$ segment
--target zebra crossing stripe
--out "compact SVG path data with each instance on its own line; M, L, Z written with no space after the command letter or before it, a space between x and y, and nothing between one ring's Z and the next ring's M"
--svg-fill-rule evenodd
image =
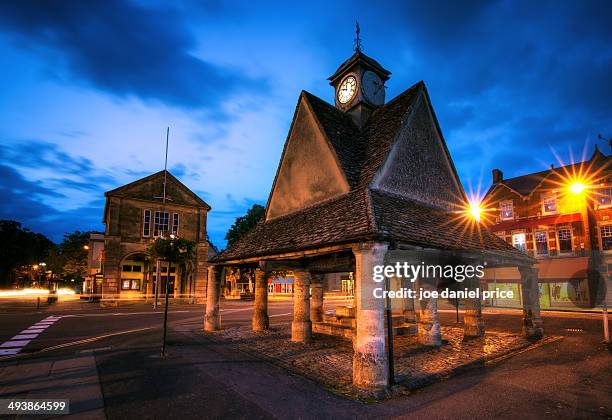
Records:
M14 355L18 353L34 339L61 318L61 316L51 316L42 320L22 331L18 334L0 345L0 355Z

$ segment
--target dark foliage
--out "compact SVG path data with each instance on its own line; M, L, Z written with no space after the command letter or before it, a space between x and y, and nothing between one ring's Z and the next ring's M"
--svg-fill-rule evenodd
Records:
M265 207L255 203L247 212L244 216L238 217L234 223L229 229L225 237L228 246L231 246L255 226L258 222L264 218L265 212Z

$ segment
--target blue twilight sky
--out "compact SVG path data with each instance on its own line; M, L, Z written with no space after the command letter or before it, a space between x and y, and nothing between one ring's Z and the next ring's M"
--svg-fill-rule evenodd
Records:
M65 231L102 229L103 192L162 169L166 125L171 127L170 171L214 207L209 219L209 232L214 243L224 247L223 235L234 220L255 202L265 204L300 89L305 89L333 103L333 92L326 79L352 52L355 18L360 20L364 51L394 73L387 84L389 100L421 79L425 80L444 134L466 190L490 183L490 169L499 166L507 177L547 168L555 160L553 149L566 161L598 143L603 151L610 150L596 135L612 136L612 2L548 1L450 1L446 2L406 1L262 2L75 0L0 0L0 218L18 219L26 226L59 241Z

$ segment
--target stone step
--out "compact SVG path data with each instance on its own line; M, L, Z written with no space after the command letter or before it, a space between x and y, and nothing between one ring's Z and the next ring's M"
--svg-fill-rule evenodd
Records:
M339 325L322 322L312 323L312 329L314 333L317 333L334 336L351 339L353 338L355 330L353 327L350 327Z
M330 323L323 321L325 322L314 322L312 328L314 333L329 335L346 338L353 338L355 331L355 326L349 326L336 323ZM416 324L405 323L393 326L393 335L417 335L417 328Z

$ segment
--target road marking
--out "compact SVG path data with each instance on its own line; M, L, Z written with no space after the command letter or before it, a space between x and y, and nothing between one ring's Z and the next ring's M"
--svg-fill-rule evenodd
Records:
M277 314L271 315L268 317L274 317L283 316L292 315L292 313L286 313L282 314Z
M10 339L12 340L7 341L0 345L0 347L5 348L11 348L24 347L32 340L16 340Z
M155 329L160 329L160 326L154 326L152 327L147 327L117 332L89 338L72 342L60 344L42 349L36 352L20 354L16 354L19 352L7 353L2 353L0 349L0 355L5 355L5 357L0 357L0 361L9 359L13 359L22 356L31 355L41 353L49 352L55 350L78 345L85 344L97 341L106 338L114 336L127 334L132 333L145 331Z
M37 334L18 334L12 338L13 340L30 339L36 338L39 335Z
M20 334L39 334L45 331L45 329L28 328L28 329L22 331Z
M61 318L57 316L49 316L24 330L10 339L0 345L0 355L15 355L18 353L34 339Z
M149 314L158 315L163 315L163 310L158 312L140 312L118 313L105 313L101 314L97 313L87 314L71 314L62 316L63 318L80 317L93 317L116 316L139 315L151 315ZM168 314L175 313L201 312L200 310L196 311L184 310L177 311L169 311Z

